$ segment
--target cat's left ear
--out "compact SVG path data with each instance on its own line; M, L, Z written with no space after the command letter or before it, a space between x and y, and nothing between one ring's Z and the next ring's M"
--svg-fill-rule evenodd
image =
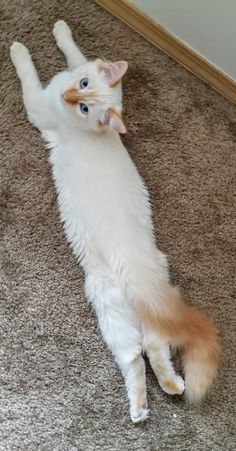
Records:
M111 108L109 108L105 114L101 122L100 121L100 126L107 129L111 131L115 131L122 134L126 133L126 128L122 119L121 115Z
M105 75L110 87L114 87L117 83L121 81L121 79L126 72L128 68L128 63L125 61L121 61L113 63L108 63L101 61L103 60L98 60L98 62L100 70L104 71Z

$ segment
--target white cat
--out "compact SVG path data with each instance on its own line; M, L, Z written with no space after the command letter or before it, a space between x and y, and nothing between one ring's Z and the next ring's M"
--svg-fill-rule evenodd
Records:
M40 130L50 149L50 160L58 196L58 203L66 235L77 259L83 267L85 275L86 294L95 309L104 339L112 352L123 374L130 404L130 412L133 423L144 420L149 416L146 396L145 365L142 353L146 352L160 385L169 394L183 393L184 389L183 379L175 373L170 358L169 345L183 349L186 396L191 401L200 399L211 384L218 366L219 346L215 329L203 314L183 303L177 289L170 285L166 257L157 249L154 238L148 192L142 180L122 143L119 134L126 132L122 117L121 79L127 69L127 62L110 63L99 60L88 62L75 45L70 29L64 21L57 21L53 31L57 44L67 59L68 69L55 76L47 87L43 89L28 51L24 45L16 42L11 46L11 57L22 85L24 104L30 121Z

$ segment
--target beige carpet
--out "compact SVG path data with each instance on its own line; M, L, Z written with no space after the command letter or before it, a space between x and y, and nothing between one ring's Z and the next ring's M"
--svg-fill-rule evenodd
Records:
M235 278L235 210L233 204L235 173L236 108L223 98L91 1L85 0L0 0L1 38L1 108L0 117L1 129L0 174L1 180L0 319L1 326L0 451L59 451L192 450L236 450L233 424L233 396L234 348L233 344L235 301L233 294ZM27 122L22 103L19 84L9 58L9 46L16 38L30 48L41 77L44 82L64 66L64 60L56 48L51 32L54 22L63 17L71 26L77 41L90 57L101 56L113 59L128 59L129 71L124 81L125 103L125 116L129 132L123 139L150 189L159 247L169 254L173 282L181 285L188 301L193 305L200 307L212 318L220 330L224 351L219 377L212 392L200 407L190 409L180 398L167 396L162 392L148 366L148 394L152 417L145 424L133 425L130 421L123 382L110 354L103 343L92 311L85 301L83 291L83 277L66 243L58 217L55 195L44 145L37 131Z

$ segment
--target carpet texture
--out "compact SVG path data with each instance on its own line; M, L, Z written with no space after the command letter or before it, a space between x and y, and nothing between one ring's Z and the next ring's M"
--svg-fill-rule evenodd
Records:
M233 342L234 325L235 239L235 210L234 206L235 170L236 112L234 106L94 3L87 0L0 0L1 36L1 106L0 197L1 219L0 328L1 332L0 451L149 450L197 450L236 450L233 416L235 400L233 396L234 349ZM38 133L27 121L22 102L19 83L9 57L9 46L13 40L20 40L29 47L43 82L64 67L64 60L56 47L51 33L54 22L63 17L72 28L76 40L89 57L102 56L113 60L128 59L129 69L124 81L124 115L129 129L124 142L150 190L158 245L169 257L173 282L180 285L189 303L204 310L219 328L224 349L219 376L213 389L201 406L189 408L181 398L168 396L161 391L148 365L147 371L148 395L152 416L145 424L133 425L130 420L123 381L112 357L102 341L94 314L84 299L83 276L67 245L58 216L55 194L44 145Z

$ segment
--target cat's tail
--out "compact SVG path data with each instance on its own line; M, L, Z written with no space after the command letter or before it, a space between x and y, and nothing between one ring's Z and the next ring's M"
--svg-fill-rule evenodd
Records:
M220 348L217 332L214 327L204 314L196 309L186 305L183 301L177 288L171 286L164 282L159 285L154 303L151 298L149 301L139 300L135 305L141 323L154 330L167 339L172 346L178 347L183 350L183 362L185 377L186 396L188 400L192 402L200 400L205 394L207 390L211 385L216 374L219 360Z

